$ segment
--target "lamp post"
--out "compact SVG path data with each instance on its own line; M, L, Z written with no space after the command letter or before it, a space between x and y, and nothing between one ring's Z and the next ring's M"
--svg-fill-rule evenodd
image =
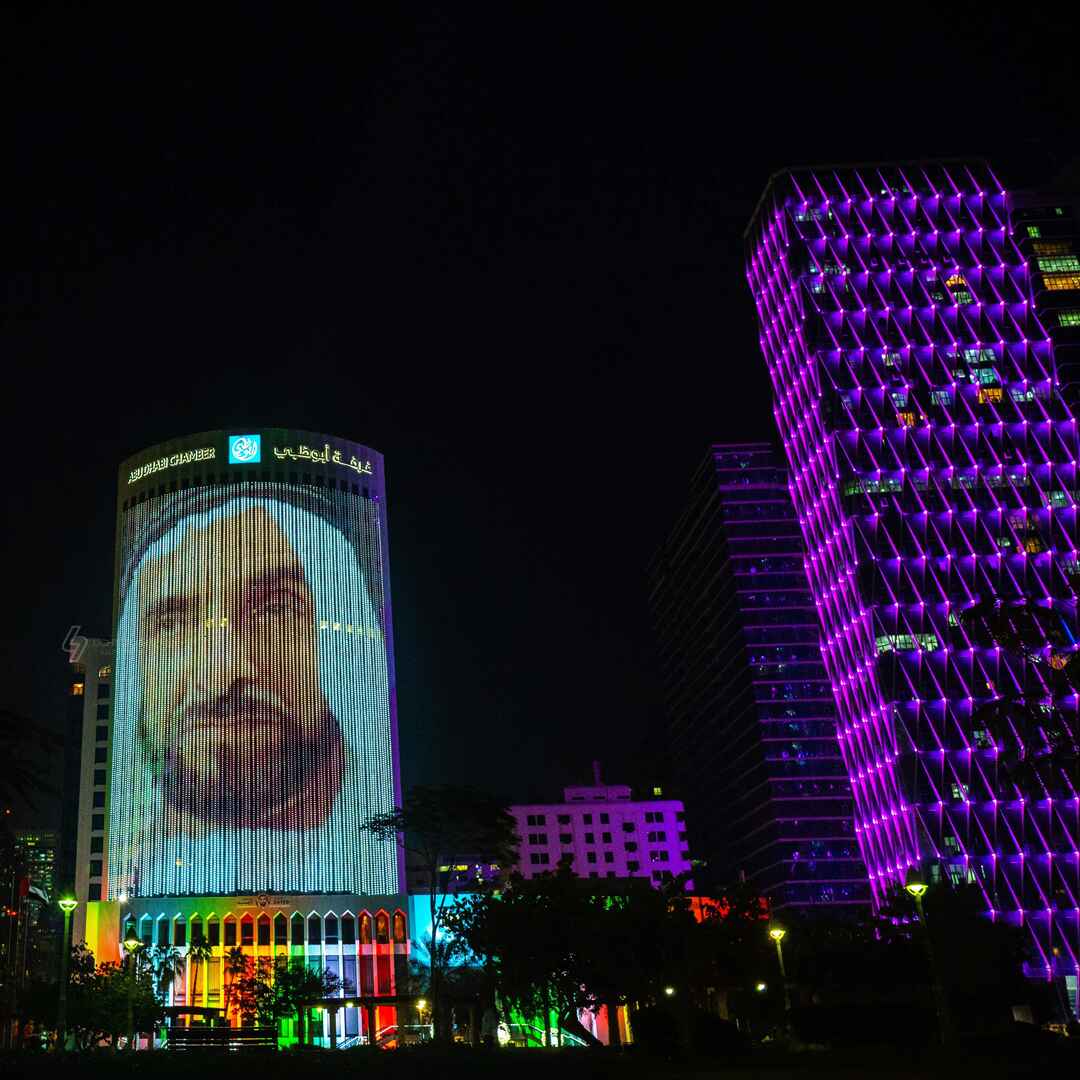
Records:
M782 950L782 941L787 932L784 928L774 925L768 931L770 939L774 940L784 992L784 999L785 1013L790 1012L791 1006L790 990L787 979Z
M920 928L920 934L926 954L933 990L939 1030L939 1039L943 1044L951 1041L952 1027L947 998L937 970L936 959L923 908L923 897L928 887L918 869L912 868L907 873L904 889L914 899Z
M135 963L135 952L142 944L136 933L134 925L130 925L122 944L128 957L128 1009L127 1026L132 1049L136 1049L136 1040L134 1030L134 1017Z
M71 897L65 897L57 901L64 915L64 928L61 958L61 965L57 1022L57 1049L66 1049L66 1033L67 993L69 958L71 939L71 919L74 911L78 905L78 901Z

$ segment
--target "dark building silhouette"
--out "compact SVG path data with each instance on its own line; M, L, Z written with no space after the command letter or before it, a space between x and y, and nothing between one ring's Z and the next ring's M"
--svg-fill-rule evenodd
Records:
M663 671L673 769L698 849L709 864L706 874L718 885L744 877L771 899L776 908L868 905L869 885L854 835L851 788L837 743L833 692L821 658L818 620L805 571L802 539L783 467L769 444L714 445L692 482L687 505L652 567L651 604Z

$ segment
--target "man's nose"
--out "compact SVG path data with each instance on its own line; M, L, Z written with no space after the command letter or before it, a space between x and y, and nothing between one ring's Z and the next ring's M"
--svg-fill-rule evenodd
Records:
M245 633L228 625L224 627L215 626L208 631L206 648L202 652L195 682L201 694L213 699L223 695L238 683L250 681L254 673Z

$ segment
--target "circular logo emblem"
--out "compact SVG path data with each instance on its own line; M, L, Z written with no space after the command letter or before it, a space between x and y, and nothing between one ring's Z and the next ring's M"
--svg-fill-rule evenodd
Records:
M259 453L259 445L256 440L245 437L241 437L234 440L231 449L234 460L241 462L246 462L251 461L257 457Z

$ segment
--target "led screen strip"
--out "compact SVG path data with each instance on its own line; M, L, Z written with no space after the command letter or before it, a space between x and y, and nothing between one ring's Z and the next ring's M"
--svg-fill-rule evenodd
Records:
M148 896L267 892L354 892L386 895L397 891L397 857L393 842L378 841L359 828L367 816L392 810L394 799L393 744L381 504L358 493L266 481L246 486L216 484L147 498L125 511L120 531L122 576L117 632L117 682L110 795L109 893ZM264 694L288 718L275 741L245 723L243 709L230 710L230 700ZM236 724L226 732L205 722L181 721L192 702L215 705ZM236 764L230 800L218 778L230 754ZM257 818L261 806L286 805L271 826ZM289 564L296 569L295 580L272 576ZM278 581L274 589L260 593L259 581Z

